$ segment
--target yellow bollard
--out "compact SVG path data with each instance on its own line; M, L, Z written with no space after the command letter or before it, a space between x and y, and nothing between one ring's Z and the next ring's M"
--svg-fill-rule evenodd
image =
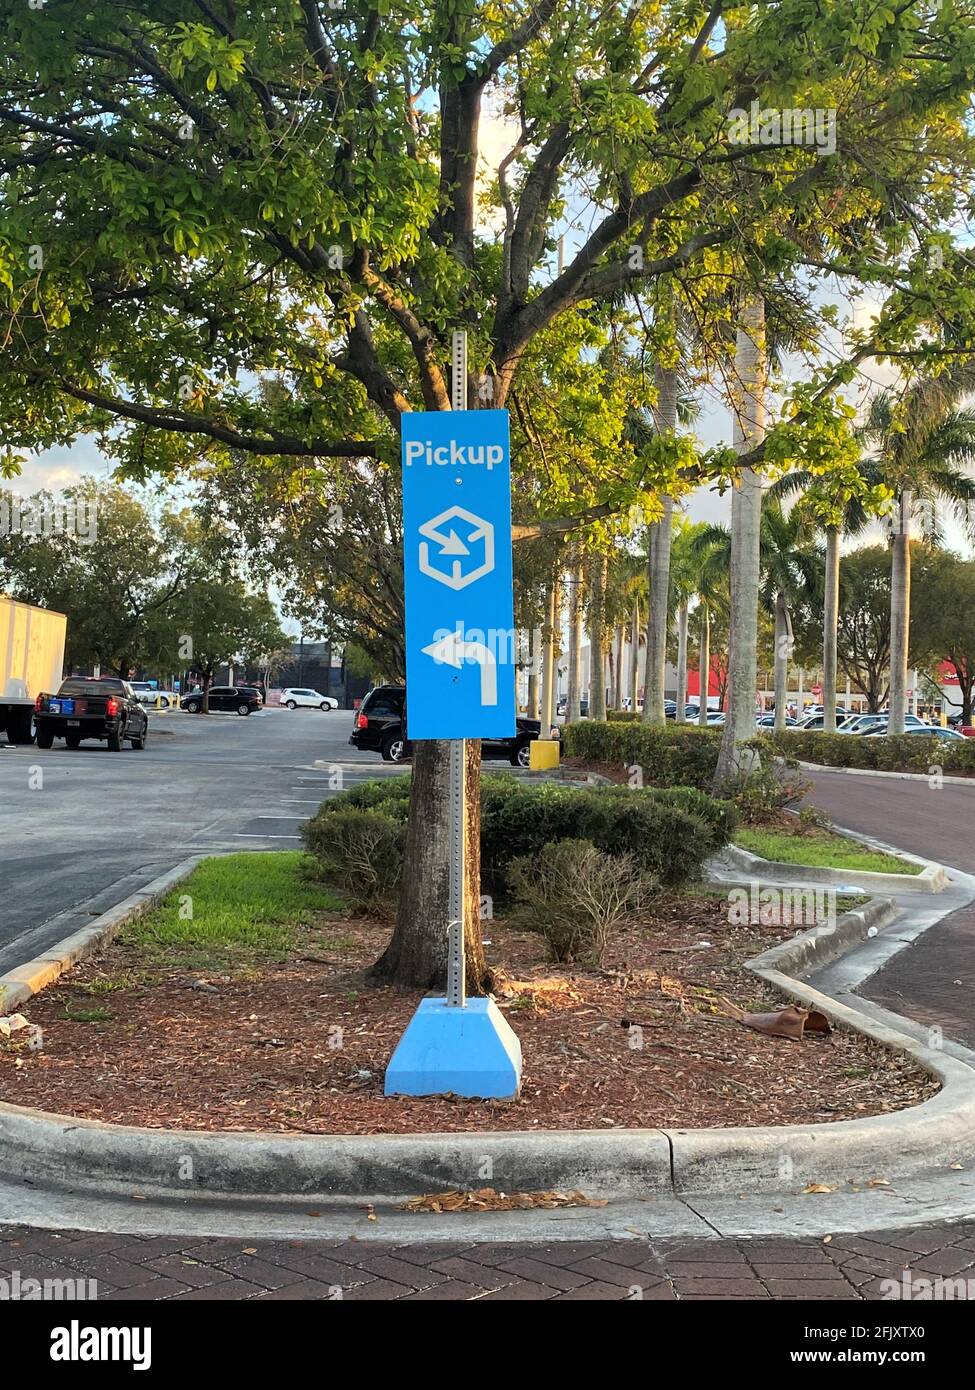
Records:
M555 739L536 739L530 743L530 770L534 771L547 770L559 767L560 763L560 741Z

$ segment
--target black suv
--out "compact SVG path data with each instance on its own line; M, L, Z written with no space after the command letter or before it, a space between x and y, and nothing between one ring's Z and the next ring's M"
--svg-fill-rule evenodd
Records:
M208 707L210 711L234 711L241 716L246 716L262 708L263 703L259 692L255 686L235 686L233 687L211 687L209 691ZM204 706L204 695L202 691L192 691L180 701L180 708L190 713L201 713Z
M376 686L366 694L356 715L350 743L359 750L379 752L384 760L398 763L410 758L412 749L405 732L406 688L401 685ZM540 736L540 721L517 717L516 722L516 735L503 739L482 740L482 758L491 760L505 759L515 766L528 768L530 759L530 743Z

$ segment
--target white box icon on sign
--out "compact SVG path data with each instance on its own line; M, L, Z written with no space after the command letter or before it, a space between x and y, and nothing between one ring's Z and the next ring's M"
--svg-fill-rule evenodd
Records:
M419 567L421 572L456 591L465 588L494 569L494 529L491 523L459 506L452 506L420 526L419 533L426 538L419 543ZM430 543L440 547L431 563ZM466 530L466 537L458 532ZM459 527L451 523L463 523Z

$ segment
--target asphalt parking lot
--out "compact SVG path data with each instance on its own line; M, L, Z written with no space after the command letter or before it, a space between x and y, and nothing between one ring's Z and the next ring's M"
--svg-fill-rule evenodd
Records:
M287 710L273 708L251 716L152 714L147 750L110 753L104 744L88 743L71 752L61 742L45 753L34 747L0 747L0 970L62 938L192 853L210 850L298 848L300 824L335 787L391 770L377 754L361 753L348 745L353 719L351 711Z

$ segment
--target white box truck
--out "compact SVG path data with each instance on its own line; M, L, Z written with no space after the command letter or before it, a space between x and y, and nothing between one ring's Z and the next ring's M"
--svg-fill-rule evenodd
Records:
M32 717L37 696L44 692L57 691L62 681L66 628L66 615L18 602L0 594L0 736L5 732L8 742L25 745L32 741Z

